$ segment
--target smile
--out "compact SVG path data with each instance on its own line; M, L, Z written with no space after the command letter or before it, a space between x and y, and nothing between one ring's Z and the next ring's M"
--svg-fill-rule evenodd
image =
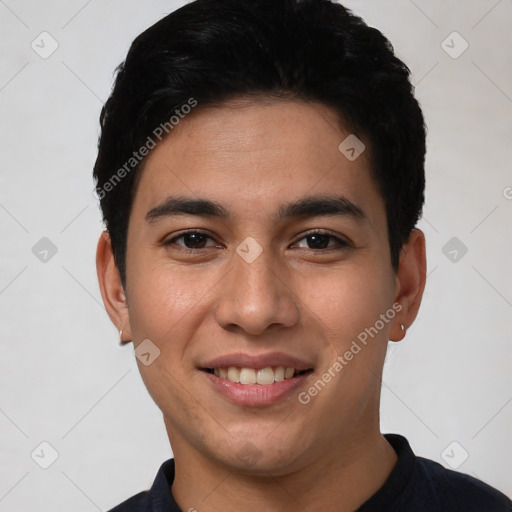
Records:
M216 376L234 383L239 383L245 385L256 385L266 386L289 379L293 378L311 371L311 369L305 370L301 370L290 367L279 366L277 367L267 367L259 369L249 368L241 368L233 366L228 367L206 368L205 371Z

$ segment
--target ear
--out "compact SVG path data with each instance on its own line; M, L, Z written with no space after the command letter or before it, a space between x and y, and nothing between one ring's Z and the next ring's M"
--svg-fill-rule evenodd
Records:
M425 286L426 278L426 256L425 237L423 232L418 229L413 229L408 240L403 246L401 251L399 267L396 273L396 277L395 296L394 303L398 303L403 307L394 319L390 332L390 341L401 341L405 336L407 328L412 325L417 315L421 302ZM403 323L404 329L399 325Z
M116 327L118 331L122 330L122 338L129 341L132 339L130 326L128 305L125 291L123 288L119 272L114 259L110 236L108 231L104 231L100 236L97 247L96 258L96 267L99 285L104 305L109 316L112 322Z

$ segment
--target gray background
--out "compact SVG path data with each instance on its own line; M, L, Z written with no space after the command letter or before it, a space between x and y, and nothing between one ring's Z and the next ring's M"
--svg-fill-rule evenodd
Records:
M95 251L102 224L91 175L96 153L99 110L109 94L114 68L123 60L133 37L184 2L119 0L0 1L0 107L1 111L0 192L0 511L105 510L150 485L161 462L171 455L161 416L145 390L137 370L131 345L121 348L117 345L118 334L103 308L96 277ZM391 345L383 378L382 431L405 434L416 453L476 476L512 496L512 247L511 96L512 0L386 0L348 1L344 3L391 39L399 56L410 66L428 125L427 196L424 219L419 223L427 237L429 276L420 315L403 342ZM32 41L39 52L51 50L51 40L40 33L47 31L59 46L46 60L31 47ZM48 470L39 466L52 462L52 452L42 441L47 441L59 454ZM47 236L58 252L43 253L48 246Z

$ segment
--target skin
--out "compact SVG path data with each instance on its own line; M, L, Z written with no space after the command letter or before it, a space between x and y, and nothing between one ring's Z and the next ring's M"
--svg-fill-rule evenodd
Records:
M220 511L354 510L381 488L396 462L396 454L379 430L380 381L388 340L399 341L406 335L399 325L411 326L417 314L426 279L424 234L415 228L402 250L398 272L391 265L384 203L370 174L369 149L354 161L349 161L337 148L350 133L331 109L321 104L287 100L238 100L193 112L148 157L135 198L128 227L126 291L122 286L107 232L100 236L97 252L97 270L102 297L111 320L136 347L148 338L162 351L149 367L137 362L147 389L162 412L177 466L172 492L181 510ZM314 368L299 391L306 391L362 333L396 303L402 310L307 404L299 403L295 394L266 407L244 407L230 402L214 389L197 366L208 359L234 352L257 354L276 350L302 358ZM308 196L335 195L344 195L367 215L364 221L349 217L321 216L275 220L279 205ZM148 223L144 215L170 195L205 198L219 202L232 214L230 220L181 214ZM264 250L256 260L248 264L235 250L250 235ZM306 235L316 228L349 243L339 246L334 238L320 237L324 244L317 248ZM179 239L169 246L163 244L189 229L204 230L210 238ZM250 465L237 454L249 442L254 458ZM186 254L187 247L197 249L195 254Z

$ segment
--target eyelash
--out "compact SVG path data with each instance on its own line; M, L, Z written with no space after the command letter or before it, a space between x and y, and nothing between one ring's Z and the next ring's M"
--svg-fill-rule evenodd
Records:
M317 229L306 233L294 243L297 243L310 236L319 235L327 236L328 238L336 241L339 246L337 250L343 250L350 246L348 242L323 230ZM195 234L204 236L213 240L211 236L204 232L199 230L189 230L191 231L186 231L171 239L163 243L164 246L170 246L178 240L187 235ZM196 254L202 250L208 248L208 247L196 249L187 248L187 247L180 246L185 253L190 254ZM314 252L328 252L334 248L332 247L322 249L305 249Z

